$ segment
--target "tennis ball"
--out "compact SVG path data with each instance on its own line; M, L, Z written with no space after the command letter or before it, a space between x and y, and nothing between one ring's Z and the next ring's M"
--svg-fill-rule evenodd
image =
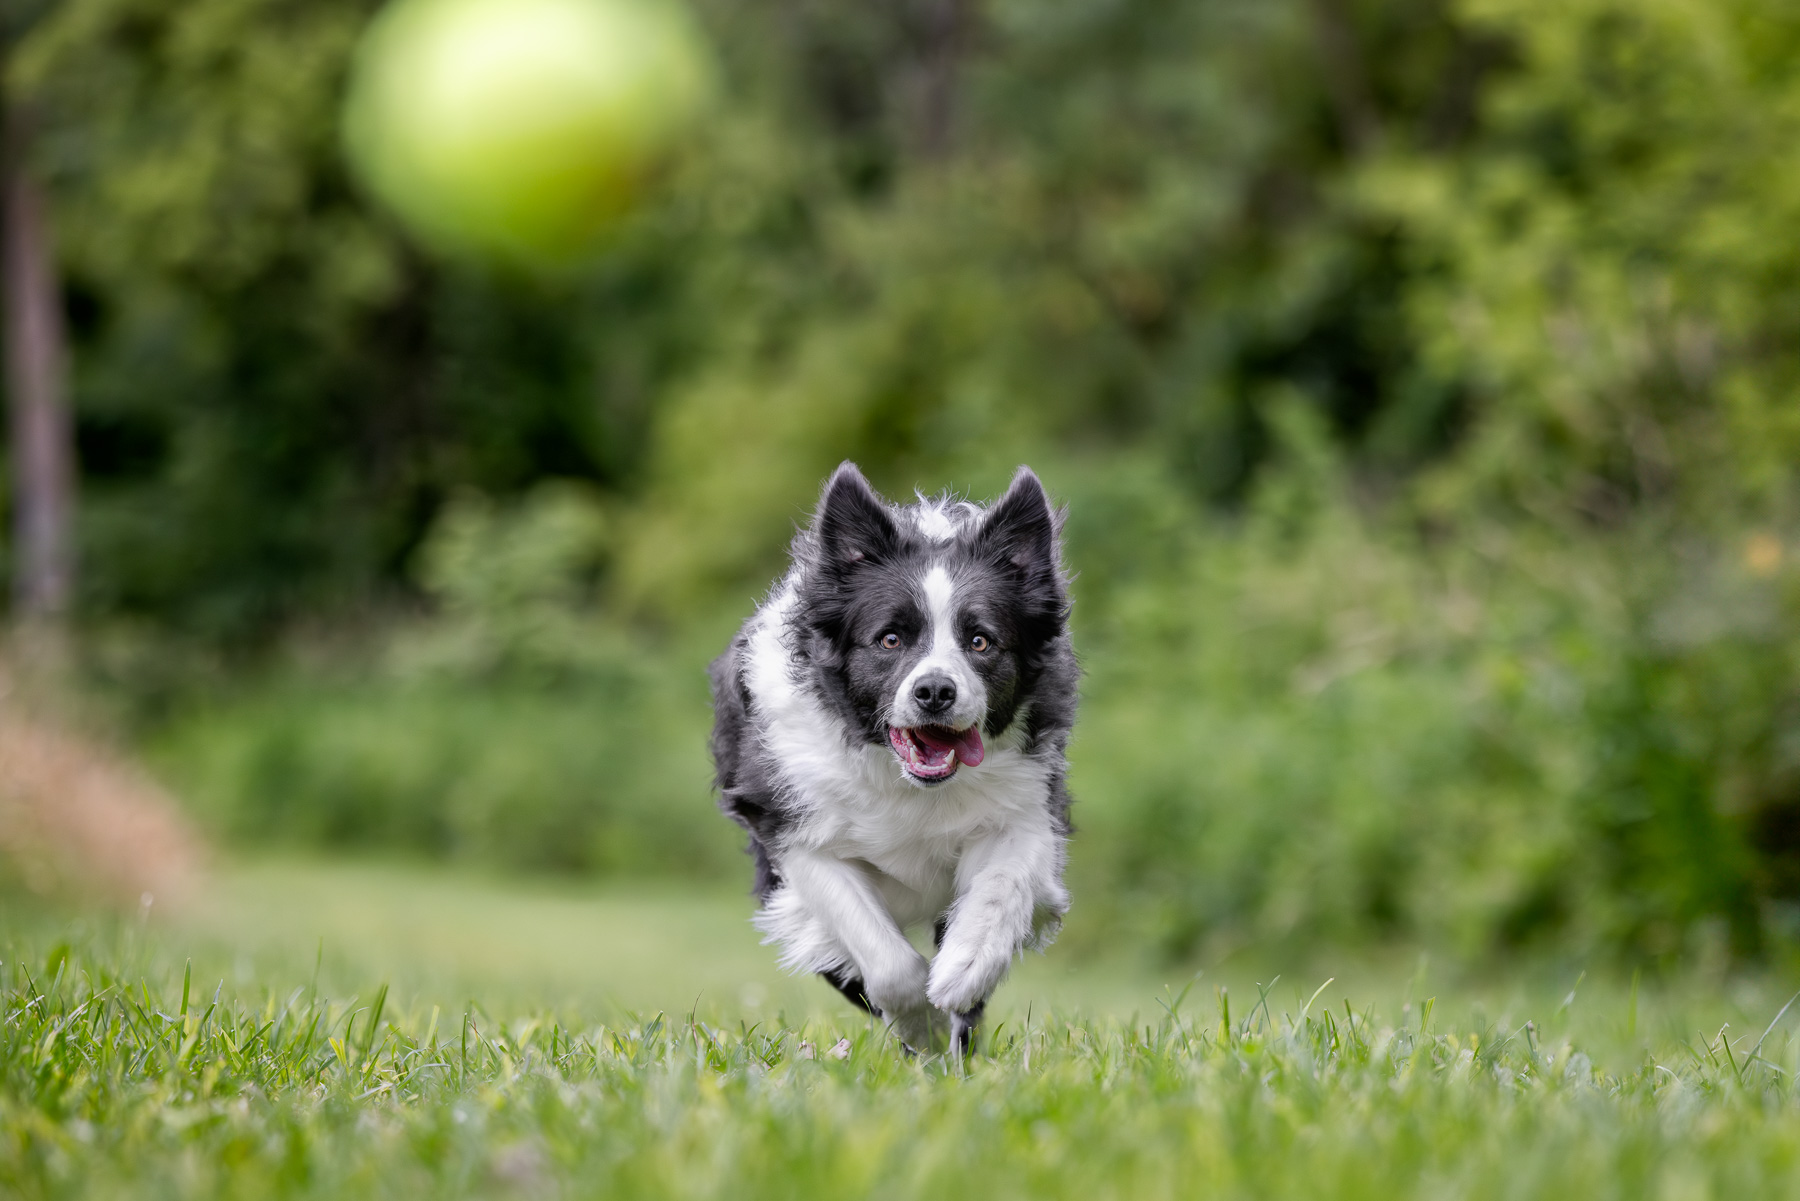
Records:
M696 33L671 0L396 0L370 24L353 62L343 119L344 144L352 166L375 194L423 241L440 251L543 265L575 260L593 249L630 210L703 108L712 88L710 64Z

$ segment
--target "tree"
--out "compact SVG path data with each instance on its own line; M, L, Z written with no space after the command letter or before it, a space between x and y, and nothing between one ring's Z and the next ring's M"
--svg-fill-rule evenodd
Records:
M66 395L66 353L60 297L45 196L28 167L29 115L17 101L7 105L4 144L4 288L6 315L5 349L15 533L14 583L16 614L27 623L55 623L69 607L74 580L73 514L76 490L72 422Z
M73 530L76 481L73 423L67 400L67 353L47 196L29 168L31 117L28 101L9 85L4 98L4 132L0 139L0 276L4 279L6 380L14 527L13 579L16 616L29 625L55 625L70 606L75 567ZM12 50L48 7L37 0L10 0L0 11L0 68L11 64Z

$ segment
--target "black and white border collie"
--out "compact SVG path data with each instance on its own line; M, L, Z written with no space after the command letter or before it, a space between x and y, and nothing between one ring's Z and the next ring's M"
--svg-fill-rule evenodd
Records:
M791 544L792 566L711 669L716 722L711 743L722 810L746 828L756 867L757 924L789 970L820 973L855 1003L887 1020L907 1047L923 1051L946 1024L954 1051L966 1052L986 1001L1022 949L1047 945L1070 903L1062 879L1069 826L1064 754L1076 707L1077 666L1067 630L1068 597L1059 544L1060 517L1035 474L1023 467L991 508L941 498L901 507L884 502L848 461L828 480L812 523ZM905 933L931 925L938 953L927 961Z

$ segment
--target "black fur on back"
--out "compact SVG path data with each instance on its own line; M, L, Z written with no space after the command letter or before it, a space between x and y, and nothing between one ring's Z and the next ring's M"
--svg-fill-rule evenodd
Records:
M755 869L752 894L764 901L780 883L768 853L784 821L777 797L779 787L767 765L753 753L755 736L750 713L752 701L744 684L742 658L747 639L741 632L723 654L709 665L709 675L716 719L710 741L721 810L747 830Z

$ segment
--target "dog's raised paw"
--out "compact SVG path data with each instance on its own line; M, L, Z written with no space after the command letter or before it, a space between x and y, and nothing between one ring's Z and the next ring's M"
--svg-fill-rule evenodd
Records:
M1010 957L994 954L981 949L958 946L952 941L931 965L927 996L933 1006L948 1013L957 1014L979 1009L1004 975Z

